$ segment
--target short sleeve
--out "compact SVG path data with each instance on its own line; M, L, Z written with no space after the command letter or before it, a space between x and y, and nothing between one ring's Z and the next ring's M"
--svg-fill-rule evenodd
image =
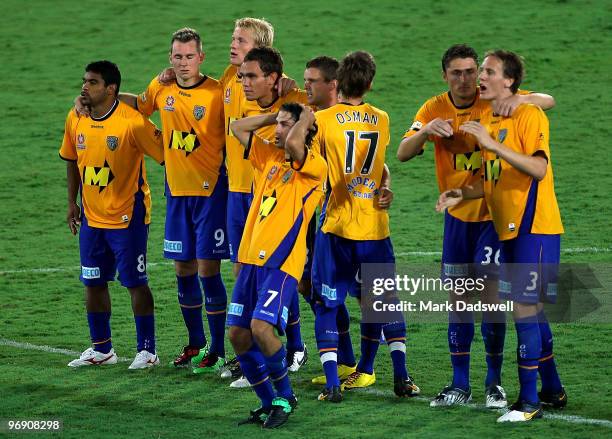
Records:
M409 137L415 134L420 131L423 127L433 119L432 114L429 108L429 102L427 102L423 105L422 105L416 114L410 127L404 132L403 138Z
M265 168L267 162L272 158L274 158L273 150L270 148L275 148L275 146L270 144L268 141L251 132L249 139L248 145L245 150L245 158L248 158L252 162L253 167L261 171Z
M137 107L138 111L148 117L154 112L158 109L155 102L157 94L160 88L160 85L156 77L150 83L147 88L144 92L138 95L137 100Z
M316 151L312 149L307 149L304 160L300 165L292 161L292 167L301 174L311 179L321 182L325 180L327 176L327 172L328 168L325 159Z
M549 135L549 122L543 110L536 106L532 105L525 105L519 115L517 131L521 139L525 154L532 156L537 152L543 152L548 160L550 156Z
M66 117L64 134L61 146L59 152L60 157L64 160L69 161L76 161L78 157L77 155L76 146L74 142L75 139L73 129L73 123L78 116L74 115L74 110L71 109Z

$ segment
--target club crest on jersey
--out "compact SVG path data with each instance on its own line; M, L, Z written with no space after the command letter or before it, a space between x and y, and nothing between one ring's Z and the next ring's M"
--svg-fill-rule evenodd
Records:
M498 134L498 141L501 143L503 143L506 138L507 134L507 129L500 129L499 133Z
M225 90L224 103L228 104L230 103L231 95L231 90L232 89L228 88Z
M282 182L285 183L290 179L292 174L293 174L293 170L289 170L287 171L286 171L282 178Z
M196 105L195 105L193 110L193 114L196 120L201 120L204 116L206 112L206 108L204 106Z
M77 143L76 148L79 149L85 149L86 147L85 142L85 138L84 134L80 133L79 133L77 137Z
M117 149L119 142L119 141L118 137L114 136L107 136L106 141L107 146L111 151L115 151Z
M267 176L267 180L272 180L273 176L275 175L278 170L278 166L274 165L270 170Z
M164 110L169 111L174 111L174 107L173 107L175 100L175 98L171 95L169 95L166 99L166 105L164 108Z

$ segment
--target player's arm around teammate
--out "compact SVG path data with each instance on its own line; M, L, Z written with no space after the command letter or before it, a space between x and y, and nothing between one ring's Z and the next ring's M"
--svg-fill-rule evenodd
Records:
M81 260L81 280L85 286L87 315L93 347L83 352L80 357L68 363L72 367L115 364L118 360L112 346L110 324L111 303L108 288L108 281L114 280L118 268L120 282L130 293L137 334L137 354L129 369L138 369L151 367L160 363L155 350L154 310L153 297L149 288L146 272L146 251L151 202L143 155L147 154L159 162L163 163L163 144L160 133L151 122L135 111L120 103L117 98L121 77L116 65L108 61L97 61L86 66L81 95L91 111L91 117L79 116L71 111L68 116L60 156L67 161L68 225L74 236L81 224L79 240ZM76 201L80 187L83 208L82 214Z

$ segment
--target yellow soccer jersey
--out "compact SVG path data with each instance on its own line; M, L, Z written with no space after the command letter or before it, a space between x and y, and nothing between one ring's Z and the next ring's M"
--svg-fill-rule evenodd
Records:
M269 159L268 144L256 135L252 135L248 151L254 167L262 173L262 179L255 194L246 222L238 254L238 262L279 269L292 276L297 280L301 279L306 259L306 236L309 222L323 193L322 186L327 174L327 166L320 154L312 150L308 151L302 165L282 159L278 161Z
M473 136L462 133L458 129L465 121L479 120L482 113L491 106L488 102L480 100L478 93L473 104L467 107L457 107L453 102L448 91L430 99L419 109L409 130L404 134L404 138L412 136L433 119L438 118L445 120L452 120L453 134L452 138L443 138L436 136L430 136L429 141L434 141L434 154L437 179L440 192L447 190L477 183L481 177L480 171L482 162L481 151ZM454 207L448 209L449 214L463 221L471 222L491 220L484 199L467 200Z
M313 149L321 152L328 162L328 180L329 190L322 230L351 240L379 240L389 237L389 219L387 211L377 207L378 200L385 160L386 149L390 140L389 121L387 113L369 104L354 106L346 104L338 104L327 109L319 111L315 114L318 131L313 141Z
M538 182L533 222L530 232L540 234L563 234L563 228L554 189L554 184L549 143L549 122L543 111L539 107L527 104L519 107L511 117L494 116L491 110L483 114L481 121L494 139L516 152L530 156L539 151L547 157L548 162L546 175L542 181ZM513 167L508 163L491 152L485 151L483 168L485 197L500 240L507 240L517 237L526 208L530 188L534 179Z
M90 226L98 228L119 229L128 227L133 210L135 195L138 191L142 191L146 208L145 223L150 223L151 198L149 186L147 182L143 152L162 164L164 151L161 132L147 119L141 114L127 105L117 101L109 114L103 118L99 119L75 115L74 110L70 111L66 119L64 137L59 153L64 160L77 162L81 180L81 196L85 216Z
M225 140L222 89L218 81L212 78L205 77L195 85L190 87L181 87L175 82L170 85L161 85L156 78L152 80L145 92L139 95L137 102L139 111L148 116L156 110L160 111L165 149L166 180L172 196L210 196L215 187L223 161Z
M250 161L244 155L244 148L233 134L230 128L230 124L235 120L240 119L243 115L243 103L246 102L240 78L238 78L236 66L230 65L226 69L220 80L223 90L223 99L225 118L225 130L226 162L229 185L229 190L232 192L250 193L252 189L253 177L253 167Z

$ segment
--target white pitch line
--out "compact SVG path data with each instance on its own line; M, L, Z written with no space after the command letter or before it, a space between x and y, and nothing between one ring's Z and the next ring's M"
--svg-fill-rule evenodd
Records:
M78 266L74 266L70 267L42 268L31 268L12 270L8 270L0 271L0 276L3 275L29 273L47 273L58 272L77 271L82 267ZM578 247L576 248L562 248L560 253L568 254L577 253L592 254L612 252L612 248L584 247ZM441 256L442 252L438 251L410 251L394 253L396 257L417 256ZM170 265L172 262L153 262L146 265L150 267L162 265Z
M0 338L0 345L8 346L21 349L42 351L50 353L57 353L71 356L80 355L79 352L66 349L52 347L44 345L36 345L25 342L20 342L4 338ZM575 415L565 415L548 413L544 413L544 418L548 419L559 420L575 424L582 424L599 425L605 427L612 428L612 421L608 420L587 418ZM383 391L372 388L365 388L349 391L352 393L364 393L386 397L394 397L393 393L389 391ZM465 407L481 411L496 411L503 414L504 409L493 410L485 408L483 405L469 404ZM412 398L427 403L431 400L424 396L420 396ZM132 361L131 359L119 357L118 360L122 362L128 362ZM298 378L295 382L303 382L310 381L303 378Z
M70 356L80 356L81 352L66 349L58 348L53 347L44 345L35 345L30 343L24 342L18 342L10 339L0 338L0 345L8 346L17 348L21 349L32 350L36 350L51 353L55 353L62 354ZM130 362L134 360L122 357L118 357L118 361L123 362Z
M79 271L81 268L81 266L72 266L70 267L44 268L33 268L13 270L0 271L0 275L14 274L29 273L43 273L56 272ZM150 267L162 265L170 265L172 262L153 262L151 263L147 263L147 268Z
M545 411L543 417L546 419L558 420L575 424L582 424L597 425L609 428L612 428L612 421L608 420L587 418L575 415L554 414ZM362 389L351 390L351 392L357 392L370 394L378 396L389 397L396 396L391 391L383 391L367 387ZM501 414L506 411L503 409L487 409L484 405L472 404L468 404L464 406L473 410L484 411L495 411ZM419 397L409 398L429 403L432 399L422 396L417 396Z

